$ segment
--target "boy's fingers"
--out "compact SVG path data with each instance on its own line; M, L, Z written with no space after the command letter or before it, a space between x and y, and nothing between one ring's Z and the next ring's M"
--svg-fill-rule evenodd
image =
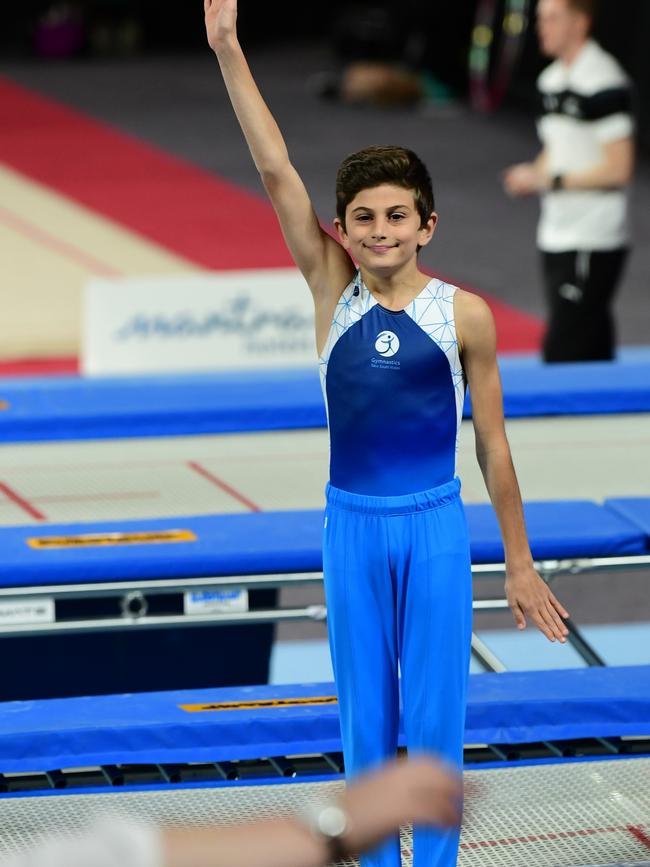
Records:
M567 611L566 613L557 599L550 590L548 590L546 604L547 616L553 624L555 633L560 640L564 642L564 638L568 633L568 629L561 618L569 616Z
M552 642L558 639L564 643L564 638L561 621L557 620L553 609L549 606L545 606L537 609L535 613L535 620L536 624L546 637Z
M565 636L568 632L568 631L555 607L554 607L550 601L547 604L547 610L550 617L551 618L555 628L556 635L563 641Z
M551 641L553 631L552 626L547 617L545 609L543 604L537 604L529 608L527 612L535 626Z
M545 621L551 633L552 639L553 641L558 640L562 642L564 641L564 637L561 632L560 628L551 614L547 609L545 616Z
M560 616L564 618L568 618L570 616L569 613L554 595L554 594L549 591L549 599L551 603Z
M519 629L524 629L526 625L526 620L522 610L519 605L516 601L511 607L514 619L516 624Z
M556 640L557 639L564 640L561 632L561 624L557 619L556 621L555 612L547 605L545 605L542 612L542 616L547 627L551 634L551 640Z
M551 628L545 619L542 612L536 611L532 618L535 623L540 630L545 636L549 641L554 641L553 633Z

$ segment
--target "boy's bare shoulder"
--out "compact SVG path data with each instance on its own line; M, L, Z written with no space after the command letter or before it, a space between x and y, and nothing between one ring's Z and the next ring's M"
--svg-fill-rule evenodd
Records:
M476 328L489 327L494 323L492 312L484 299L478 295L467 290L458 288L455 293L454 300L454 304L455 316L457 324L466 329L468 328L472 330Z
M454 312L457 338L460 350L466 355L469 350L482 354L486 353L492 354L496 346L496 332L494 320L491 310L485 300L475 293L461 289L457 289L454 299Z

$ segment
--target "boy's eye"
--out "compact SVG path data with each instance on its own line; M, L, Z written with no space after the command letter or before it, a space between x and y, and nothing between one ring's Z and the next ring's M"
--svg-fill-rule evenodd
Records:
M401 220L405 218L405 214L397 212L390 215L390 219L398 221Z
M366 222L370 219L370 215L366 214L361 214L356 217L357 221Z

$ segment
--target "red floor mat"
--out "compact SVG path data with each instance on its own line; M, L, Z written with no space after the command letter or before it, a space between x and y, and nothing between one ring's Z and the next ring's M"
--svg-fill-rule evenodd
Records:
M0 159L16 170L174 252L209 269L242 268L287 267L291 263L272 209L265 200L145 142L0 77L0 100L4 120L0 128Z
M77 374L79 370L79 361L77 357L71 356L59 356L50 358L45 357L5 360L0 361L0 377L8 377L31 376Z

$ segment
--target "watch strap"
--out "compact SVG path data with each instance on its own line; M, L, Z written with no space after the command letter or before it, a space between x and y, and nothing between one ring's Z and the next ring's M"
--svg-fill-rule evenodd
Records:
M348 828L348 818L343 808L334 802L324 802L319 804L307 803L297 812L297 818L303 822L315 836L319 838L325 845L327 850L328 863L335 863L345 859L350 854L345 846L343 838Z

